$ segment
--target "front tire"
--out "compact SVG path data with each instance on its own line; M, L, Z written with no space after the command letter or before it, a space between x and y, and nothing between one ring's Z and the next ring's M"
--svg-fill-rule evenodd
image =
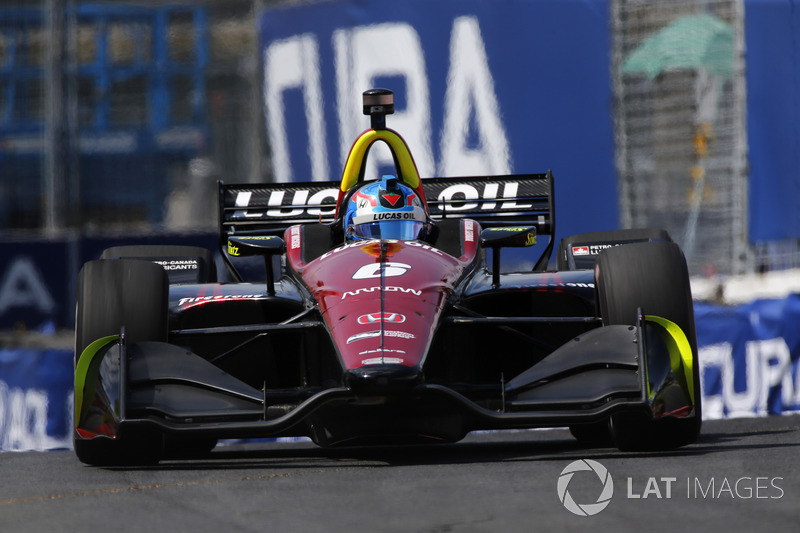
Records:
M166 273L161 266L147 261L132 259L95 260L86 263L79 274L77 297L75 351L75 361L76 365L85 348L94 341L105 336L118 335L124 325L128 344L144 341L166 341L168 324L168 282ZM79 460L87 464L108 466L113 465L148 464L158 461L163 445L161 434L155 432L140 431L117 435L114 439L103 437L84 439L74 435L73 439L74 449ZM79 420L80 413L75 413L75 421Z
M623 324L636 325L638 320L637 311L640 307L646 314L666 318L679 326L688 339L692 352L693 391L695 402L694 417L653 419L644 413L621 413L612 415L610 422L611 436L620 450L644 450L669 449L692 443L697 439L701 425L701 397L694 313L687 266L682 252L674 242L645 242L610 248L599 255L595 270L598 304L600 315L605 325Z

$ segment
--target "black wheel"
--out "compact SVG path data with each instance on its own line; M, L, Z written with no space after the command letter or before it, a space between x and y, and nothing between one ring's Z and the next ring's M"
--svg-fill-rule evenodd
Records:
M164 441L164 457L168 459L187 459L201 457L205 456L215 448L218 442L216 438L205 437L195 438L171 435L166 435Z
M613 442L610 431L609 420L606 419L599 422L569 426L570 433L582 444L593 447L604 447L612 445Z
M85 264L79 275L77 292L75 361L91 342L105 336L119 334L121 327L125 325L128 342L133 343L146 340L167 341L167 319L168 281L166 273L161 266L147 261L130 259L92 261Z
M667 418L652 420L647 414L623 413L612 415L610 426L612 437L619 448L625 450L645 450L673 448L694 442L697 438L701 427L701 397L694 313L688 272L685 259L679 247L673 242L645 242L610 248L599 255L596 266L597 299L600 315L605 325L620 324L636 325L637 321L637 309L641 308L646 314L660 316L677 324L685 334L691 346L693 361L693 391L695 399L695 416L688 418Z
M131 344L142 341L166 341L168 324L168 281L166 273L162 267L154 263L135 259L93 261L86 263L79 274L77 296L75 350L75 363L87 346L99 338L120 333L121 327L125 327L127 343ZM76 455L84 463L98 465L150 463L158 460L162 445L160 433L141 431L118 435L114 440L102 438L88 440L73 438Z
M158 431L149 431L140 430L133 432L122 433L114 439L100 437L88 440L74 438L73 442L75 454L81 462L95 466L140 466L157 464L163 455L163 437Z
M643 228L645 229L629 229L601 231L578 234L563 238L560 242L557 254L557 270L569 270L567 252L573 244L581 244L585 245L596 244L617 243L624 242L628 243L652 241L662 241L671 242L671 239L667 231L660 229Z

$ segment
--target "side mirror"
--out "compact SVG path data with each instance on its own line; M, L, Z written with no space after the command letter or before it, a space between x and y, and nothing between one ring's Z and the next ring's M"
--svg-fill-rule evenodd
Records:
M286 245L284 240L277 236L228 236L227 250L230 255L236 257L263 255L265 259L267 294L269 296L275 296L275 287L274 272L272 256L284 253L286 250Z
M262 255L270 256L284 253L286 249L285 241L281 237L275 236L229 236L227 246L228 253L232 256L239 257L245 256Z
M484 247L496 248L507 247L527 247L535 245L537 241L536 226L515 226L513 227L493 227L482 230L481 235L481 245Z
M493 252L492 261L492 287L497 289L500 285L500 249L504 247L529 247L535 245L537 241L536 226L509 226L507 227L493 227L482 230L481 235L481 246L492 248Z

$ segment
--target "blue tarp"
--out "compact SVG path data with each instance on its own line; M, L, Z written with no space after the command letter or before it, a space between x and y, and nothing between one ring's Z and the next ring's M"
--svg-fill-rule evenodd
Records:
M700 304L695 306L699 355L703 376L705 416L713 418L775 414L800 410L800 327L800 295L791 295L785 299L763 300L732 307L725 307Z
M71 447L73 380L73 351L61 349L35 350L21 349L0 349L0 451L19 450L44 450Z

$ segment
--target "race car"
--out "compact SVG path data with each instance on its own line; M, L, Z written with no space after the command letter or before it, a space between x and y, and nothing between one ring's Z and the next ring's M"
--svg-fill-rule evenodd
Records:
M694 443L701 428L701 398L692 300L685 258L666 231L649 229L590 232L561 239L552 265L555 236L553 173L421 179L404 139L385 125L394 108L392 91L376 88L363 93L364 111L372 123L354 142L339 182L219 184L219 252L186 246L121 246L105 250L100 259L87 262L79 273L75 341L74 449L80 461L94 465L143 464L209 452L219 440L303 436L322 446L374 443L454 442L477 430L566 427L586 445L614 445L623 450L664 450ZM377 141L387 145L394 159L394 174L366 176L368 152Z

